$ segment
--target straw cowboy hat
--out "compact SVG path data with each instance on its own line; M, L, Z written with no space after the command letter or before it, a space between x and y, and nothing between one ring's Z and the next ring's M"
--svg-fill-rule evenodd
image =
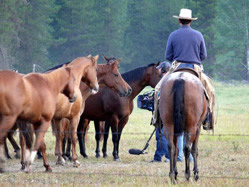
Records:
M196 20L199 18L192 18L192 10L188 9L181 9L180 12L179 16L175 16L175 15L172 17L179 19L192 20Z

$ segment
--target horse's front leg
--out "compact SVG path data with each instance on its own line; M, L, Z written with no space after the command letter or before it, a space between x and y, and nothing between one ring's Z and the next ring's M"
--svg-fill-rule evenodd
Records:
M94 157L99 158L100 156L100 152L99 145L101 136L100 131L100 122L98 121L94 121L95 131L95 136L96 144L96 148L95 153L96 151L96 156Z
M56 139L55 152L55 156L57 156L56 166L57 165L65 165L66 162L65 161L63 157L62 156L62 143L64 136L63 128L62 126L64 125L63 122L64 119L60 119L62 120L54 120L54 124L53 124L54 126Z
M70 130L71 134L72 148L72 159L74 163L74 167L78 167L80 166L80 162L78 161L78 157L76 153L76 149L77 137L77 129L79 122L80 116L80 112L79 114L75 116L71 119L70 128L71 126Z
M110 126L110 122L105 121L107 122L105 122L104 133L103 148L102 149L103 157L106 158L107 156L107 144L109 133Z
M124 127L128 121L129 118L127 117L125 118L124 118L121 120L120 121L118 127L118 133L117 148L117 152L119 158L119 145L121 137L122 131Z
M88 158L88 155L86 154L85 141L85 136L87 128L90 122L91 121L86 119L82 117L81 116L80 121L77 129L77 133L80 150L80 154L85 158Z
M118 140L119 136L118 127L118 120L117 118L113 118L115 119L110 123L111 125L112 134L113 148L113 153L114 161L120 161L120 159L118 155Z
M11 133L10 131L8 134L8 138L14 149L15 153L15 158L20 158L20 148L14 138L14 132L16 131L17 127L16 123L13 129L12 127Z

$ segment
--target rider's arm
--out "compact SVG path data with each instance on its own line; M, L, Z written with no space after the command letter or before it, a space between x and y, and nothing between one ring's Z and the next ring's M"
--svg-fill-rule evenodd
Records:
M173 47L171 38L171 34L168 39L168 40L165 52L165 59L171 62L172 60L173 62L173 56L174 58L173 51Z
M202 61L207 58L207 52L205 42L203 37L201 34L201 38L200 51L200 57L201 61Z

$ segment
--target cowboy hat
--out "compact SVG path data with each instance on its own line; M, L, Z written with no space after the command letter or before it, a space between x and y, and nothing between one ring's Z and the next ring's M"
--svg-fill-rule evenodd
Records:
M179 19L192 20L196 20L199 18L192 18L192 10L188 9L181 9L180 12L179 16L175 16L175 15L172 17Z

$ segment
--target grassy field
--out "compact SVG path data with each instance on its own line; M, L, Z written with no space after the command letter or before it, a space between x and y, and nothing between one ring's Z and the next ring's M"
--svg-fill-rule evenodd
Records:
M135 108L123 132L120 144L120 152L121 162L114 162L112 156L112 145L111 136L109 136L108 145L108 158L95 158L95 149L94 130L93 125L91 125L87 143L87 151L89 158L85 159L78 154L81 165L79 168L73 168L73 164L69 161L65 167L55 165L54 146L55 139L52 135L51 130L46 134L45 140L47 144L47 154L54 173L46 173L41 160L36 160L32 168L32 173L27 174L20 171L20 161L15 159L8 160L6 164L6 173L0 175L0 180L2 185L23 185L27 186L40 185L74 185L97 186L131 186L156 186L171 185L168 175L169 171L169 164L164 162L160 163L148 163L154 156L156 142L153 136L148 149L148 154L137 156L131 155L127 152L131 148L143 148L153 129L150 125L151 113L147 111ZM206 132L202 130L199 143L199 164L200 178L198 182L192 181L193 176L190 182L186 182L184 176L184 162L178 162L178 169L179 175L178 186L248 186L249 176L249 84L236 83L216 83L217 101L216 110L218 114L218 118L215 127L214 135L210 132ZM14 154L12 150L11 154Z

